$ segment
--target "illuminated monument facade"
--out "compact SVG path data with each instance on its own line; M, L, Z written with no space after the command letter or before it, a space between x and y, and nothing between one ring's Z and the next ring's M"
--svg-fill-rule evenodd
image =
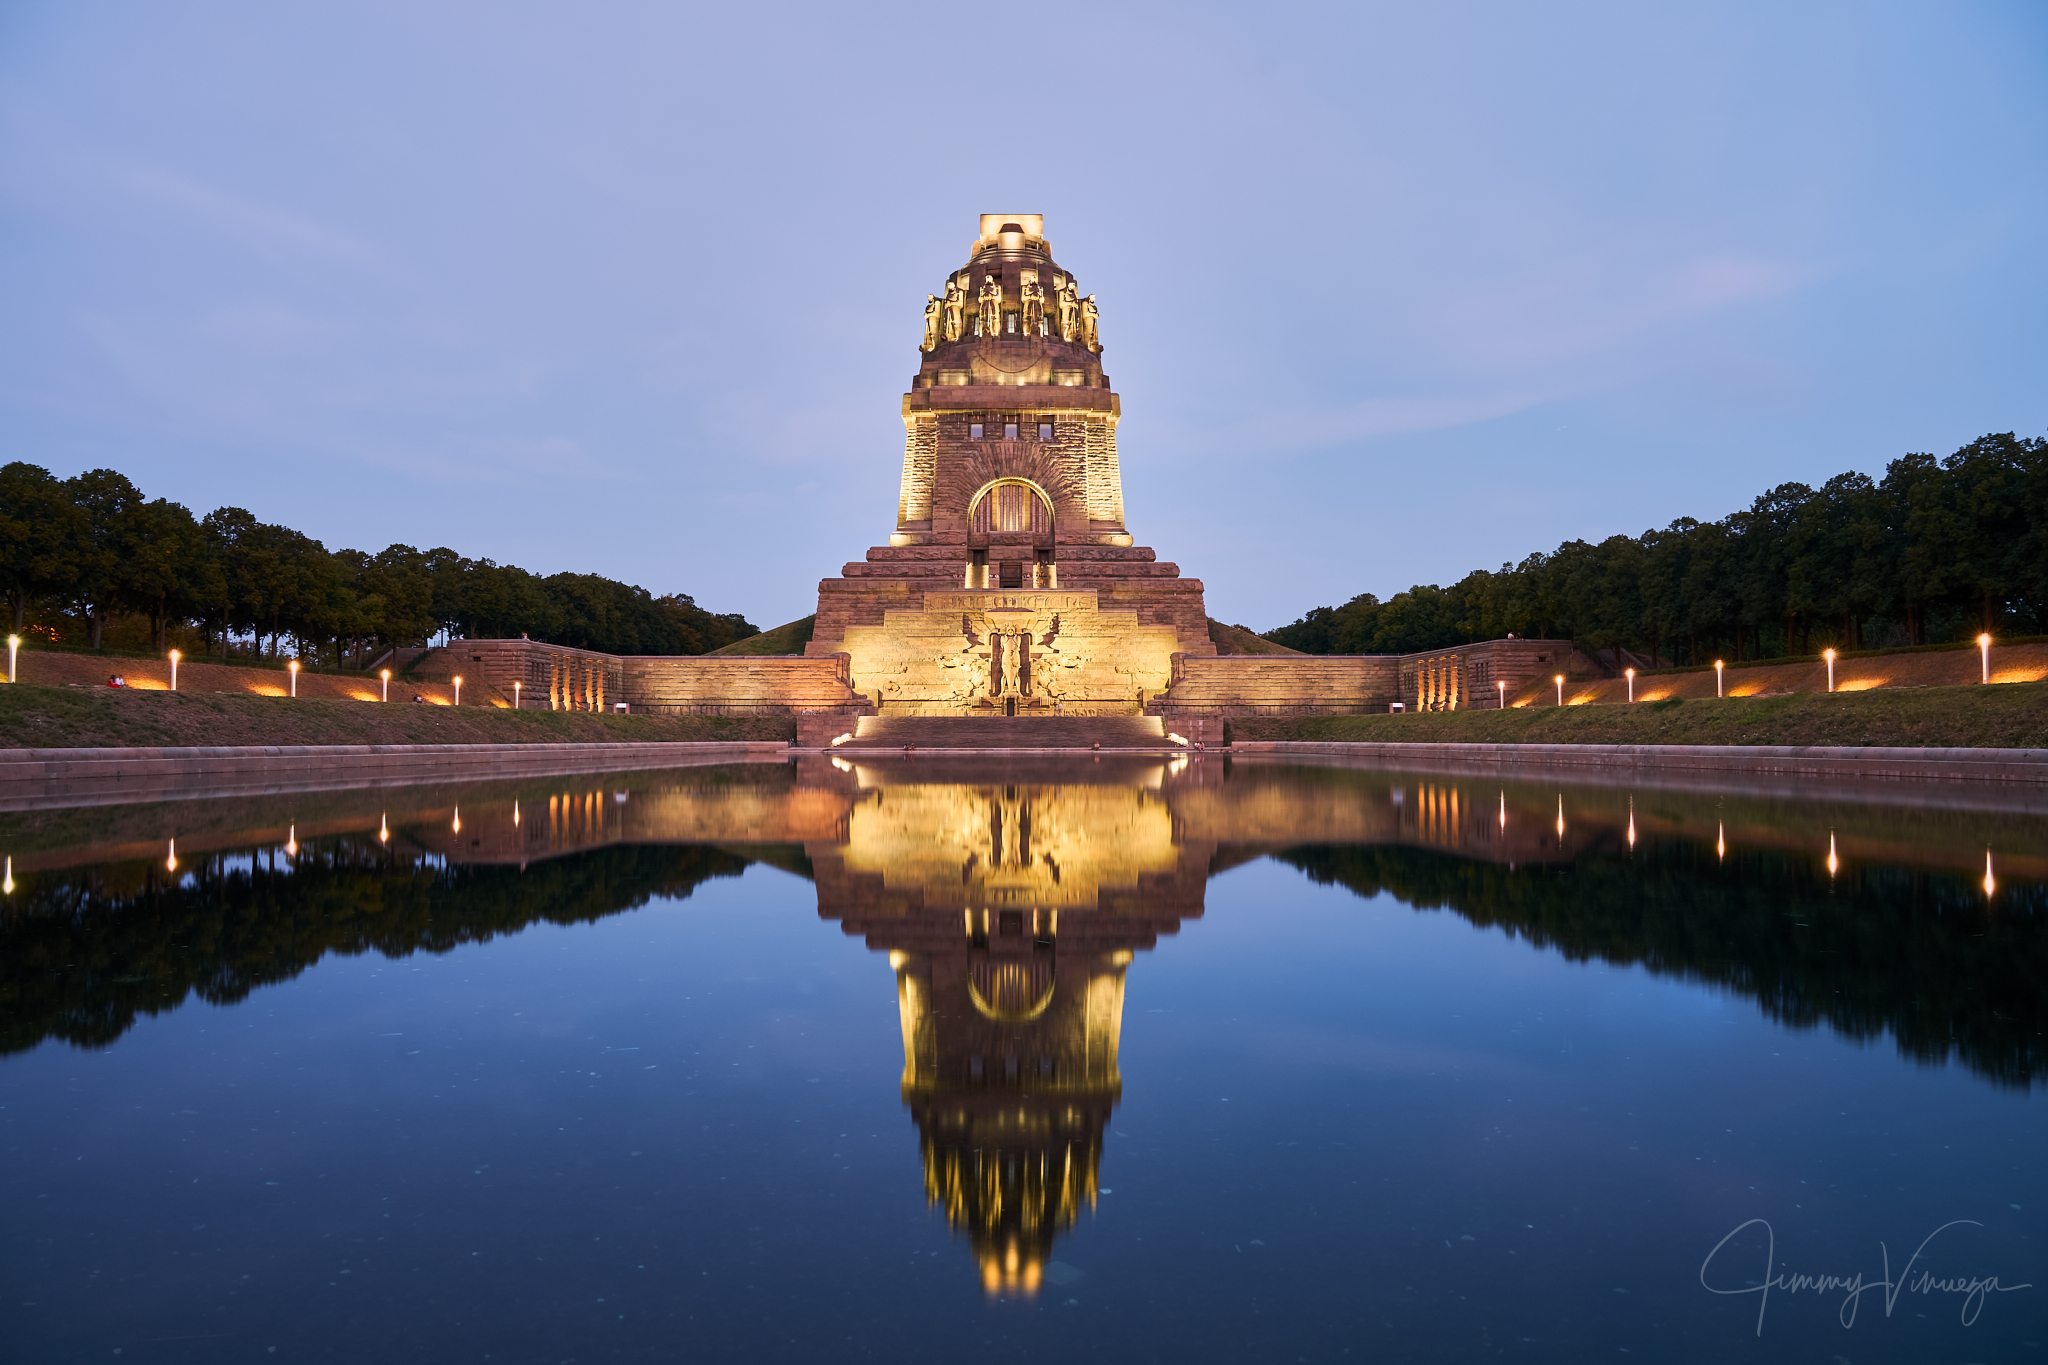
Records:
M920 365L901 404L905 441L895 528L888 541L822 584L810 656L846 655L851 685L883 716L1137 715L1171 684L1175 655L1213 655L1200 584L1135 544L1126 524L1117 438L1120 403L1103 369L1099 308L1072 271L1054 259L1038 214L987 214L964 263L925 302Z

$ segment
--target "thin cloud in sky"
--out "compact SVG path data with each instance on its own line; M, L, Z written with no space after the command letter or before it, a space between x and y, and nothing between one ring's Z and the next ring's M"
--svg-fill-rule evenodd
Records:
M270 259L310 261L375 275L389 274L390 264L386 254L359 236L309 215L213 187L189 176L158 167L141 166L127 171L124 184L137 194L180 211L184 215Z

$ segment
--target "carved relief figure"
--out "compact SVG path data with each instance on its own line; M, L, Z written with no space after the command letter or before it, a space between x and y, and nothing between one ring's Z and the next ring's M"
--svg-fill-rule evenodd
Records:
M944 338L949 341L958 341L964 332L968 276L963 274L949 279L943 304L944 318Z
M1081 336L1084 343L1090 351L1097 351L1101 349L1099 338L1099 312L1095 296L1091 294L1081 301Z
M1000 335L1002 315L1003 291L1001 284L994 275L986 275L978 295L981 335L988 338Z
M1071 277L1055 276L1054 281L1057 315L1057 327L1062 340L1069 343L1075 341L1079 332L1080 306L1077 296L1077 285Z
M946 679L947 700L958 703L968 703L987 692L990 686L989 656L978 652L984 643L982 636L975 630L969 615L962 613L961 630L965 643L958 651L941 654L938 661Z
M1026 336L1036 336L1042 332L1044 323L1044 294L1038 282L1035 272L1026 271L1020 285L1021 315L1020 328Z
M928 300L924 310L924 332L920 350L929 353L934 349L939 339L944 306L937 296L928 294Z
M1002 697L1022 696L1023 676L1023 659L1030 637L1026 635L1003 635L1002 639L1004 644L1002 664Z

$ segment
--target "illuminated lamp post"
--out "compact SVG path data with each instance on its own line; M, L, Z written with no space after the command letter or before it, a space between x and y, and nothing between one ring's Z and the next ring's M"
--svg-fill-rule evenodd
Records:
M1560 707L1565 703L1562 694L1562 687L1566 677L1561 673L1554 675L1554 682L1556 687L1557 697L1557 703Z
M8 651L8 664L7 679L9 684L13 684L16 680L16 663L18 651L21 641L20 636L16 634L9 634L6 640Z
M1627 699L1631 704L1634 700L1633 686L1636 675L1636 668L1630 667L1624 670L1627 683Z
M1823 657L1825 661L1827 670L1827 691L1832 694L1835 690L1834 664L1838 653L1832 646L1823 650Z
M513 709L520 709L521 705L520 695L522 686L522 682L516 679L513 683L514 695L514 705Z
M174 693L177 689L178 666L182 656L180 650L173 648L168 653L170 668L170 690Z
M453 704L459 708L460 703L460 696L463 679L461 675L455 675L452 680L453 684L454 697Z
M296 698L297 680L301 665L299 660L291 659L287 665L289 676L289 694L291 698Z
M1497 680L1496 685L1499 698L1499 709L1505 709L1505 680Z
M1981 669L1981 682L1985 684L1989 683L1988 655L1992 640L1991 636L1988 632L1979 634L1975 639L1980 651ZM10 682L12 677L10 669Z
M388 703L388 687L391 675L391 671L387 668L380 670L379 674L382 686L381 700Z
M1718 658L1713 663L1716 676L1717 699L1725 696L1724 685L1724 677L1725 661Z

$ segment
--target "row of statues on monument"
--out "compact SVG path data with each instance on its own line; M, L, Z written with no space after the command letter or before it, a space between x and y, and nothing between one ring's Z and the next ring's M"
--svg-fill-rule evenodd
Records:
M1053 313L1048 319L1045 294L1034 271L1026 271L1019 287L1018 333L1025 336L1058 334L1065 342L1080 342L1093 352L1100 352L1098 306L1094 295L1079 296L1077 284L1069 275L1053 275ZM956 341L968 333L971 272L963 271L948 279L945 297L928 294L924 314L924 337L920 349L929 354L941 340ZM981 337L1002 336L1006 294L997 276L988 273L975 296L974 326Z

